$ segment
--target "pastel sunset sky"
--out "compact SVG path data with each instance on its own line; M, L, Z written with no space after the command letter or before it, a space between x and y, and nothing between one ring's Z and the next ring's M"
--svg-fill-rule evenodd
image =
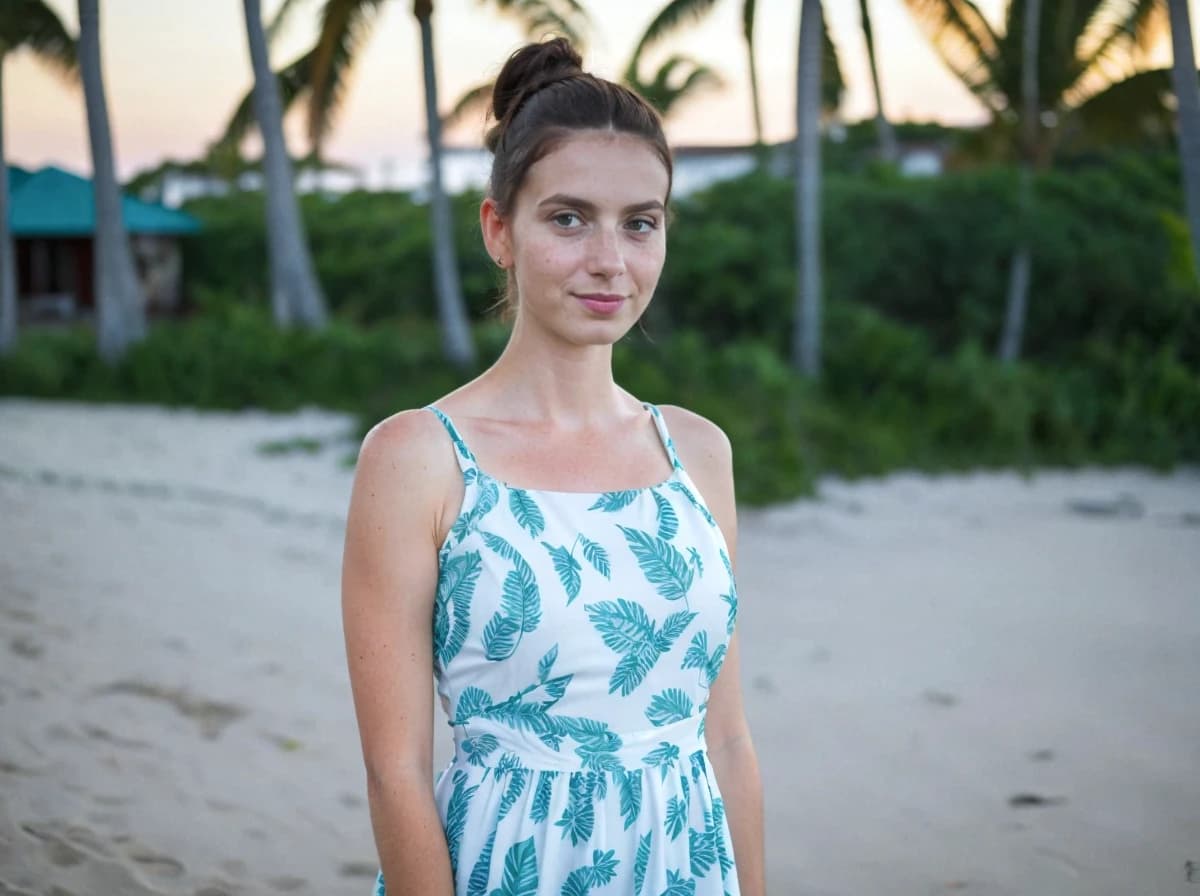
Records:
M194 159L217 134L252 81L241 4L238 0L105 0L101 3L104 70L119 173L124 178L167 157ZM363 50L325 152L328 158L368 168L384 164L412 167L425 158L419 34L409 0L384 4ZM34 167L52 162L83 173L91 170L82 94L24 52L11 56L4 71L5 140L9 162ZM984 118L979 105L944 68L900 0L871 0L887 113L894 119L971 123ZM727 82L722 90L698 97L668 120L668 135L674 144L722 144L747 142L753 135L744 54L740 33L740 0L721 0L705 24L681 32L663 50L686 53L716 68ZM437 0L434 21L442 110L467 88L495 76L508 54L526 40L516 25L477 0ZM794 133L795 63L799 0L758 0L756 36L766 138L783 140ZM666 0L593 0L585 3L595 22L584 65L602 76L617 77L638 36ZM842 116L853 121L873 114L874 104L856 0L825 0L825 9L848 83ZM274 64L284 64L309 47L314 37L320 0L309 0L271 51ZM483 126L476 120L447 134L448 143L479 145ZM78 27L73 0L46 0L73 33ZM299 115L291 117L287 127L293 153L307 150ZM1007 0L978 0L985 13L998 24ZM1155 64L1170 64L1167 42L1152 55ZM280 0L263 0L264 14L269 20Z

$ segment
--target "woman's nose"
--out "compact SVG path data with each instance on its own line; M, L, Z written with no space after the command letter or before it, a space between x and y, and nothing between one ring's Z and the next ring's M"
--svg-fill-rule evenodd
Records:
M592 238L588 257L589 271L594 274L611 277L624 271L625 265L618 236L605 228L600 228Z

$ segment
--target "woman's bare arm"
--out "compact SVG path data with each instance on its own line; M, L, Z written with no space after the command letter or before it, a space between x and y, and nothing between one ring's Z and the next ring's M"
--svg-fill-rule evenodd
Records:
M744 896L763 896L765 889L763 798L757 756L745 716L740 679L738 637L736 631L731 638L720 673L709 691L705 728L708 756L721 791L734 848L740 893ZM708 420L678 408L670 408L667 423L683 463L725 537L731 563L736 563L737 523L731 446L724 432Z
M342 575L342 609L349 670L365 766L371 820L388 895L452 896L454 889L446 840L434 799L431 776L433 708L432 612L438 573L437 540L449 477L459 475L435 417L424 411L406 411L382 421L366 435L359 454L347 519Z

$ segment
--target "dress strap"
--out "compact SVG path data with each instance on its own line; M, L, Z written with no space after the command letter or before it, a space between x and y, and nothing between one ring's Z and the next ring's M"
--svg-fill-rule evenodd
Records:
M456 455L460 468L464 473L470 470L478 470L477 461L448 415L439 408L431 404L423 408L430 411L437 416L446 430L456 449Z
M659 435L674 469L682 470L683 466L679 458L663 417L660 410L654 405L643 401L643 406L649 410Z

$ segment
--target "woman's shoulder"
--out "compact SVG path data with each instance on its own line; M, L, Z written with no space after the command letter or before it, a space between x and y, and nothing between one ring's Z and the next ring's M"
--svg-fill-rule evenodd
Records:
M718 424L695 412L677 405L658 405L659 409L681 461L688 468L698 463L722 469L728 468L732 458L732 448L728 436Z
M424 408L414 408L396 412L378 421L368 431L361 442L355 474L418 483L444 474L457 473L457 468L444 425L435 414Z

